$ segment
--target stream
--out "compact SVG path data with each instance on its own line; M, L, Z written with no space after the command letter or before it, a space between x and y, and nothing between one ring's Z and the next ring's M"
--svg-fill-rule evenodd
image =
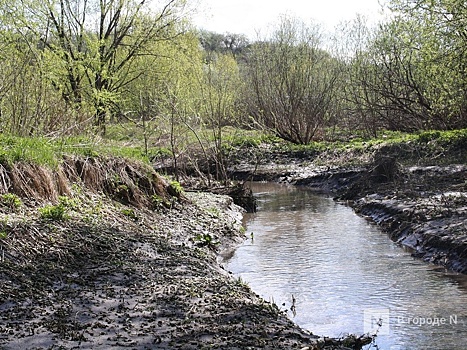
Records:
M410 253L392 241L371 222L355 214L351 208L305 189L271 183L254 183L252 189L258 199L258 213L244 215L244 223L248 239L237 249L231 258L223 262L227 269L247 283L257 294L286 311L289 317L301 327L321 336L341 337L349 333L359 335L369 332L377 332L376 343L363 349L398 350L423 350L434 349L464 350L467 337L467 276L446 272L442 268L430 265L412 257Z

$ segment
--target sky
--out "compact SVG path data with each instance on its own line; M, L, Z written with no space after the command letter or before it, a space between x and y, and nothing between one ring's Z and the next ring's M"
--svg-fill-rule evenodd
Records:
M326 30L331 30L340 22L353 19L357 13L367 16L370 21L382 18L381 7L380 3L385 0L257 0L199 0L200 4L197 9L197 13L194 18L194 23L198 28L216 32L221 34L226 33L245 34L248 38L253 39L265 34L272 25L278 22L280 16L285 14L302 19L306 22L310 21L321 24Z

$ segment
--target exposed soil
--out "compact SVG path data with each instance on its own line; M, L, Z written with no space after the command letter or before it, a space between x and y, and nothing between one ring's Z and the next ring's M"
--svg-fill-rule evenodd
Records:
M358 349L370 339L353 337L339 340L317 337L293 324L276 306L263 300L252 292L249 287L223 269L217 260L219 253L239 243L244 239L241 227L241 209L227 196L193 192L170 198L166 197L149 207L132 205L126 196L131 183L125 184L125 196L115 196L96 191L90 191L80 182L73 186L66 186L70 201L65 201L64 215L52 218L38 212L47 203L43 200L25 200L21 207L0 205L0 349L214 349ZM58 205L56 199L48 204Z

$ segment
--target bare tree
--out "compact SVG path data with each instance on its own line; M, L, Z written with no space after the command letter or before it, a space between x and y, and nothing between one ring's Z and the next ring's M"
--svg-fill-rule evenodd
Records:
M251 54L248 58L248 75L254 98L250 102L250 111L255 117L277 133L281 137L294 143L307 144L312 140L319 128L324 126L330 115L333 100L335 96L340 69L338 62L325 51L320 48L321 40L319 28L315 26L310 27L295 19L287 17L283 17L277 29L270 40L257 43L251 48Z

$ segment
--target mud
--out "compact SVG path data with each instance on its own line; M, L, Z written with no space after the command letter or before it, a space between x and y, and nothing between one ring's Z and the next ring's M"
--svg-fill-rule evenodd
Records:
M315 349L337 349L348 343L357 349L368 340L352 337L342 340L320 338L294 325L278 307L263 300L252 292L248 286L222 269L217 260L218 254L232 248L244 239L241 227L241 210L226 196L202 193L187 193L185 203L174 202L170 208L161 207L158 211L129 207L113 201L102 195L82 193L73 197L80 202L63 220L45 220L38 215L38 204L30 203L15 211L2 208L0 214L3 234L0 243L0 349L255 349Z

